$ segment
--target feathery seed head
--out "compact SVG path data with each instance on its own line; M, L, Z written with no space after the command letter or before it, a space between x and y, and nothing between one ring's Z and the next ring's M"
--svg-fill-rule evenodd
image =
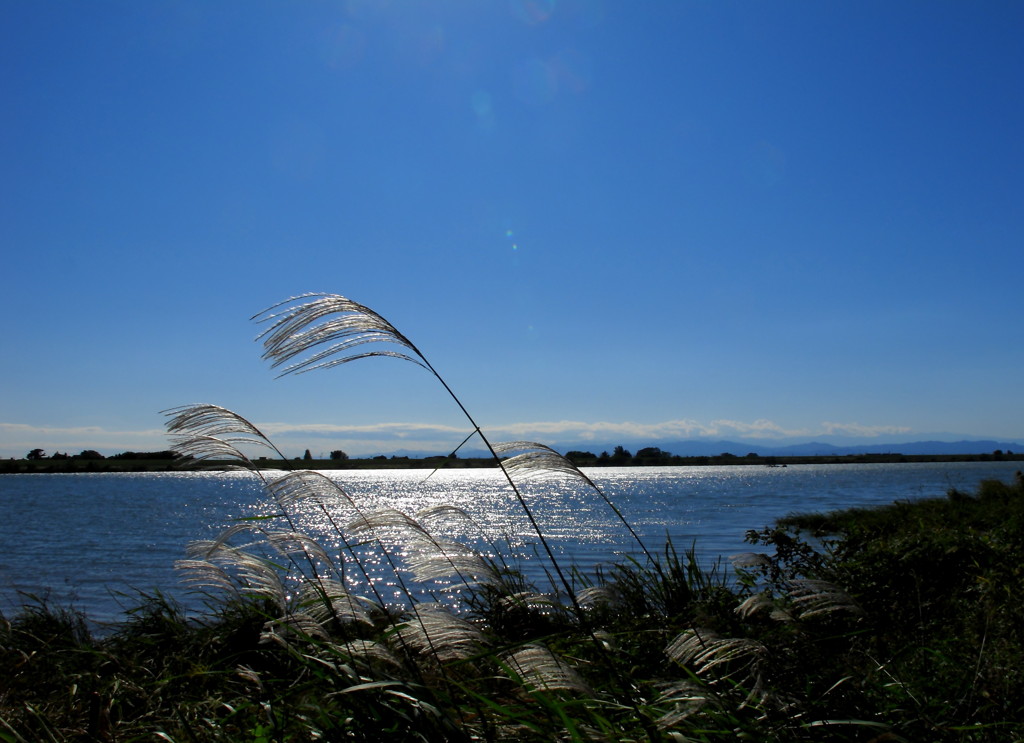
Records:
M256 337L264 343L264 356L274 369L286 365L280 374L300 373L339 365L361 358L380 356L399 358L428 368L422 356L413 344L382 316L365 306L339 295L325 294L304 294L273 306L253 317L258 322L271 325ZM406 349L409 353L391 350L355 352L361 347L373 343L384 343Z

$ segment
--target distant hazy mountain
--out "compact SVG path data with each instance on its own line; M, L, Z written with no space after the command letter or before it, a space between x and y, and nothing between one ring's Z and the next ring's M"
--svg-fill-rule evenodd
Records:
M655 443L635 443L625 442L620 444L635 454L637 449L647 446L656 446L666 452L682 456L713 456L724 453L740 456L753 452L763 456L803 456L890 453L921 455L974 454L990 453L998 449L1004 451L1024 452L1024 443L989 440L964 440L955 441L928 440L911 442L863 443L820 441L767 444L763 441L726 441L684 440ZM602 451L611 452L617 444L609 446L581 445L576 444L553 447L562 452L574 449L589 451L599 455Z
M674 455L687 456L715 456L726 452L740 457L752 452L764 456L817 456L892 453L915 455L983 454L998 450L1024 453L1024 442L962 438L958 440L942 440L938 439L907 442L863 443L864 439L837 437L824 437L815 441L777 441L770 445L763 441L745 440L723 440L709 441L701 439L668 441L622 441L611 443L578 443L548 444L558 451L564 453L574 450L591 452L598 455L605 451L611 453L619 444L634 454L640 449L653 446ZM487 457L486 451L477 449L459 451L460 458ZM435 452L399 451L397 455L419 457L439 454Z

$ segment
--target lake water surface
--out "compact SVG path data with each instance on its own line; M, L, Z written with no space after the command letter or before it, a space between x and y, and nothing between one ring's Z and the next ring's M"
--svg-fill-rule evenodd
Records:
M117 621L139 591L159 590L188 604L190 600L173 566L191 540L212 538L236 518L273 512L253 473L184 472L133 474L33 474L0 476L0 510L4 543L0 555L0 609L7 614L24 601L23 594L45 595L58 605L71 603L99 623ZM681 552L694 543L705 561L753 549L742 540L747 529L759 529L789 513L874 505L943 495L952 487L972 492L983 478L1011 482L1020 462L946 463L760 466L600 468L586 470L654 551L662 546L667 535ZM535 555L536 540L498 470L449 470L432 474L424 470L328 471L357 502L367 507L387 505L409 513L434 504L451 503L470 513L488 536L513 546L526 573L542 576L543 564ZM522 489L546 535L563 558L587 567L636 551L613 512L592 493L567 480L529 480ZM330 533L323 516L309 506L303 514L301 527L311 534ZM452 526L452 537L467 537Z

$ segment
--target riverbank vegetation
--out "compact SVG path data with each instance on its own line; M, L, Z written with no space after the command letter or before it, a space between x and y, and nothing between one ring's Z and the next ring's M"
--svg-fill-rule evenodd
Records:
M789 518L748 536L753 549L730 567L699 565L692 551L670 544L651 550L602 491L572 460L536 443L491 443L420 351L377 313L340 296L300 297L263 314L265 357L288 374L376 356L404 359L434 375L467 417L469 439L482 440L531 530L527 541L548 579L533 585L519 569L525 545L483 529L461 510L444 503L420 504L415 512L400 512L313 469L288 471L263 469L256 454L284 458L249 420L215 405L191 405L166 412L173 451L197 465L228 462L262 482L267 515L240 520L217 538L192 545L179 565L185 578L207 598L207 612L193 617L160 595L142 596L123 624L98 634L75 609L37 601L0 624L0 741L407 741L735 741L921 741L1007 741L1024 737L1024 670L1021 597L1024 481L983 483L978 493L872 510ZM531 506L530 485L538 478L559 478L592 494L594 507L611 509L635 542L634 558L585 575L559 557Z

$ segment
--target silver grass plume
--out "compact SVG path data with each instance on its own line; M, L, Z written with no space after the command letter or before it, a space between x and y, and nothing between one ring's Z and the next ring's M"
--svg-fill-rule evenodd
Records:
M306 501L312 502L324 509L340 505L346 509L355 510L356 506L350 495L344 490L340 484L321 473L309 470L300 470L286 473L266 483L266 490L282 508L287 508Z
M284 460L283 455L256 426L243 417L220 406L209 404L193 404L170 409L165 412L169 419L166 425L174 450L197 461L214 459L238 462L237 467L254 471L267 486L267 480L255 467L249 457L240 447L261 447L271 450ZM229 555L243 578L252 584L257 593L265 594L284 608L284 589L280 587L280 596L273 597L276 589L270 577L260 574L278 567L264 560L262 570L257 570L254 556L248 561L242 558L242 550L226 547L227 540L240 531L249 530L262 535L263 540L274 546L284 544L283 533L271 534L242 524L225 530L215 542L207 545L205 559L208 563L213 555L219 552L221 557ZM299 550L308 562L310 577L317 578L316 560L331 566L330 558L313 541L299 534L287 508L283 508L281 515L289 526L293 544L300 542L305 546ZM208 568L204 580L223 586L223 576L218 578L215 570ZM182 565L194 574L201 571L197 562ZM285 554L294 555L295 550L285 550Z
M495 581L497 576L490 563L483 555L464 544L455 541L435 538L416 518L394 508L384 508L368 513L360 514L349 523L347 528L354 533L369 531L383 538L396 533L406 538L405 545L409 552L406 563L417 581L435 581L454 578L463 586L469 586L484 581Z
M765 591L750 595L736 607L735 612L741 617L745 619L759 614L768 613L770 618L779 621L791 621L795 618L788 612L778 607L770 592Z
M384 318L369 308L339 295L309 293L285 300L254 316L253 321L271 323L268 328L256 337L264 343L264 358L271 362L272 369L284 366L281 375L306 372L335 366L363 358L381 356L399 358L429 368L421 354L412 343ZM370 343L387 343L406 349L408 353L390 350L376 351L356 351Z
M580 605L586 608L594 608L610 604L614 598L612 590L606 585L594 585L586 588L580 591L577 597Z
M311 616L322 623L334 620L347 624L360 624L369 626L374 624L366 607L377 607L374 602L364 597L354 595L339 581L329 578L322 578L317 585L306 583L299 590L298 605Z
M477 656L484 646L485 640L479 629L466 620L456 616L445 607L435 603L418 604L415 616L397 627L397 635L406 648L411 648L423 656L432 656L441 662L464 660Z
M762 675L762 665L768 650L759 642L746 638L723 638L710 630L691 629L683 632L670 643L665 652L674 661L691 669L696 676L705 679L712 685L728 680L738 684L746 683L750 685L745 703L761 703L767 698Z
M250 535L259 530L252 523L240 522L223 529L215 540L196 540L188 544L186 550L190 556L207 559L217 554L221 549L227 545L228 541L238 534ZM254 546L255 542L246 545L246 547Z
M569 663L557 656L545 646L537 644L529 644L504 656L503 660L514 677L528 687L545 691L561 690L593 695L592 691L579 674Z
M343 548L351 557L351 563L362 576L381 606L385 603L362 559L356 554L355 547L346 534L346 529L338 522L339 518L355 519L356 531L373 530L375 522L371 515L364 514L353 498L344 490L340 484L321 473L306 469L288 473L267 483L265 487L286 514L293 505L306 501L314 503L341 541ZM388 547L382 542L378 535L374 539L382 555L398 579L402 589L408 594ZM391 515L395 522L392 526L405 522L404 515L396 517ZM344 573L345 563L343 559L339 566Z
M361 639L351 639L340 643L332 642L325 643L324 646L334 655L343 660L352 660L367 663L381 663L400 668L401 662L395 654L386 646L371 640Z
M169 418L165 425L174 451L184 457L190 457L193 461L224 460L239 462L237 466L253 470L251 459L240 447L253 447L267 449L275 453L283 459L283 455L256 426L241 416L223 407L211 404L202 403L175 407L162 412Z
M388 507L365 513L361 513L356 516L346 525L351 532L374 532L382 534L400 533L404 535L413 534L426 534L426 529L413 518L404 512Z
M239 585L224 568L205 559L181 559L174 562L174 567L183 573L182 581L197 588L214 588L239 596Z
M415 517L420 523L427 524L436 521L443 525L455 525L461 522L469 523L474 529L482 534L484 530L473 517L464 509L449 503L440 503L422 509L416 512Z
M264 692L264 686L261 678L258 672L248 666L242 665L236 666L236 675L240 678L254 686L258 693L262 695Z
M487 534L486 530L465 510L452 504L443 503L427 507L416 512L415 519L429 530L431 526L435 524L449 528L456 528L464 523L469 525L476 534L490 547L493 557L500 563L501 567L507 570L508 566L504 558L503 552Z
M260 636L261 643L278 645L292 652L301 652L304 660L324 666L336 673L346 674L354 681L365 681L351 665L388 665L399 668L402 664L389 648L374 641L356 638L333 642L322 625L312 615L301 612L297 612L265 623ZM260 683L257 672L250 669L251 677Z
M788 582L788 597L797 615L802 619L839 612L860 616L864 613L859 604L843 589L828 581L803 578L805 579L794 579Z
M292 611L285 615L265 622L261 637L261 642L271 642L285 646L296 640L305 641L313 640L318 641L326 641L329 636L323 625L312 616L303 611Z
M288 557L301 556L309 560L311 565L319 565L325 572L334 568L334 562L318 541L301 532L288 530L268 530L264 532L265 542L283 556ZM316 574L320 576L320 571Z
M524 441L497 442L493 446L495 452L500 455L516 451L522 452L505 460L503 464L507 471L514 475L521 475L525 478L562 475L580 480L595 490L600 490L579 468L568 459L550 447L536 442Z
M529 591L523 591L515 593L504 595L498 601L499 606L506 609L519 608L546 614L552 613L562 607L552 596Z
M674 727L702 709L709 701L708 691L692 680L684 680L664 687L654 703L659 706L670 706L669 710L662 714L656 721L659 728L665 730Z
M690 667L699 675L703 675L717 667L737 660L750 663L762 658L766 653L764 646L757 642L746 638L722 638L713 631L691 629L679 634L665 650L672 660Z
M234 586L233 591L239 594L247 594L273 601L283 613L287 604L287 594L276 565L270 561L252 554L244 548L232 546L222 542L199 541L189 545L190 559L179 561L174 565L194 578L189 582L225 587L223 581L226 576L233 576L227 579Z
M197 541L189 545L188 550L193 559L179 562L176 566L186 572L186 580L194 585L230 588L237 595L248 594L273 600L281 613L281 621L287 621L292 614L298 615L288 635L310 634L305 624L307 616L312 621L325 623L330 619L343 624L354 622L369 623L364 609L334 576L344 574L318 541L301 532L292 530L270 529L244 521L223 530L216 540ZM284 565L248 551L258 543L282 555L292 567L291 578L298 582L297 601L286 588L283 579L289 577ZM228 545L229 540L238 533L257 536L257 542L239 546ZM384 603L377 593L379 606ZM369 600L363 599L364 604L372 604Z
M497 582L498 576L490 562L481 554L467 545L453 540L439 539L431 536L427 538L414 538L407 545L411 551L405 562L418 582L439 581L455 578L461 585L469 586L483 582L488 583Z
M730 555L728 559L734 568L742 569L762 567L770 564L770 559L765 553L745 552L737 554Z

